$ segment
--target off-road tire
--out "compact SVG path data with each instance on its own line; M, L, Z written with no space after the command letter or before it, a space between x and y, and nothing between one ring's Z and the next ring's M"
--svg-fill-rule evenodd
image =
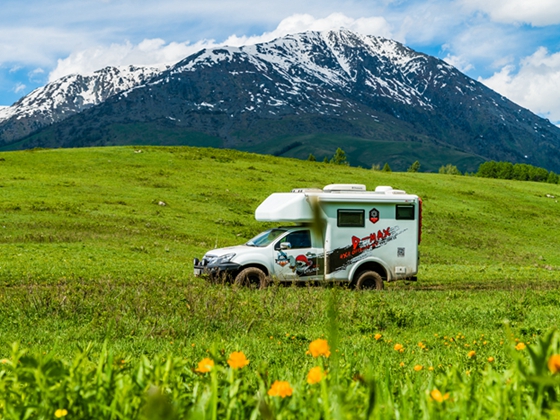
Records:
M382 277L376 272L372 271L365 271L359 275L358 279L355 286L357 290L383 290L384 286Z
M260 269L256 267L249 267L244 269L235 277L234 281L234 285L242 287L249 287L257 289L263 289L267 287L269 282L269 279L264 272Z

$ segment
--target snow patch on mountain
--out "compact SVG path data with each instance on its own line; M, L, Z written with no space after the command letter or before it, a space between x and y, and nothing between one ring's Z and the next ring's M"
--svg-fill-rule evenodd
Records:
M152 77L159 74L159 69L129 66L127 67L108 67L87 75L78 74L66 76L35 90L8 108L0 109L0 123L15 116L18 120L24 118L36 118L43 123L49 124L60 120L104 101L109 97L146 82Z

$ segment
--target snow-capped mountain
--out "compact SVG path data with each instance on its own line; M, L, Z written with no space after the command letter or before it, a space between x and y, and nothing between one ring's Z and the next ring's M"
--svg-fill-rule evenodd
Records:
M160 73L159 69L143 67L130 66L126 67L107 67L88 75L68 75L33 91L9 107L0 108L0 137L4 142L20 138L44 126L60 121L89 107L97 105L114 95L146 82L155 75ZM12 124L5 124L8 120L12 120Z
M187 144L234 148L304 158L311 152L320 158L342 145L353 163L368 166L390 160L402 166L419 159L426 166L450 163L469 162L468 169L486 159L524 162L560 171L560 129L485 87L439 59L415 51L395 41L341 30L294 34L266 43L248 46L206 49L190 56L164 71L148 71L141 82L131 76L129 89L108 90L106 95L98 94L99 102L77 109L72 93L56 103L57 88L45 93L59 119L73 112L71 116L39 131L32 128L46 122L18 112L0 124L0 146L24 137L12 131L12 138L6 137L6 128L15 121L24 122L36 132L18 143L18 147L67 147L118 144ZM21 100L36 110L35 99L27 97ZM107 86L114 86L115 76L107 76Z

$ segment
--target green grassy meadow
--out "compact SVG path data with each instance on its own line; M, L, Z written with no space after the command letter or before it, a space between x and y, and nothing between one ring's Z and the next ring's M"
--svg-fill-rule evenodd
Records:
M422 173L392 173L210 148L137 146L84 149L34 150L0 154L0 418L508 418L560 418L560 379L546 368L550 355L560 353L556 328L560 323L560 185ZM212 248L242 243L271 225L254 221L254 209L271 193L299 187L320 187L332 183L363 183L370 189L386 184L423 197L423 235L418 283L390 282L383 292L358 292L339 287L271 286L262 292L209 283L192 275L192 260ZM312 340L327 338L332 355L315 358L306 353ZM289 381L293 395L283 398L266 393L276 379ZM306 374L316 364L327 370L329 375L318 384L307 384ZM251 363L236 370L227 365L228 354L241 350ZM195 372L198 363L207 356L217 364L210 373ZM447 399L431 393L437 388Z

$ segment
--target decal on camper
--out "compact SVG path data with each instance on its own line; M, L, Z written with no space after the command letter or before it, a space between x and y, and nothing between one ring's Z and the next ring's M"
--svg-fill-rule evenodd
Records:
M301 254L296 256L292 255L288 255L282 251L278 251L278 255L275 261L277 265L284 267L289 264L289 268L300 277L315 275L319 272L319 267L317 263L317 254L309 252L305 254Z
M369 235L362 238L351 236L351 244L340 248L335 249L327 253L327 274L344 269L348 266L371 255L374 250L388 244L392 240L396 239L399 235L407 230L395 226L373 232Z
M370 210L369 215L369 220L374 224L378 222L379 220L379 211L375 208L374 208Z

